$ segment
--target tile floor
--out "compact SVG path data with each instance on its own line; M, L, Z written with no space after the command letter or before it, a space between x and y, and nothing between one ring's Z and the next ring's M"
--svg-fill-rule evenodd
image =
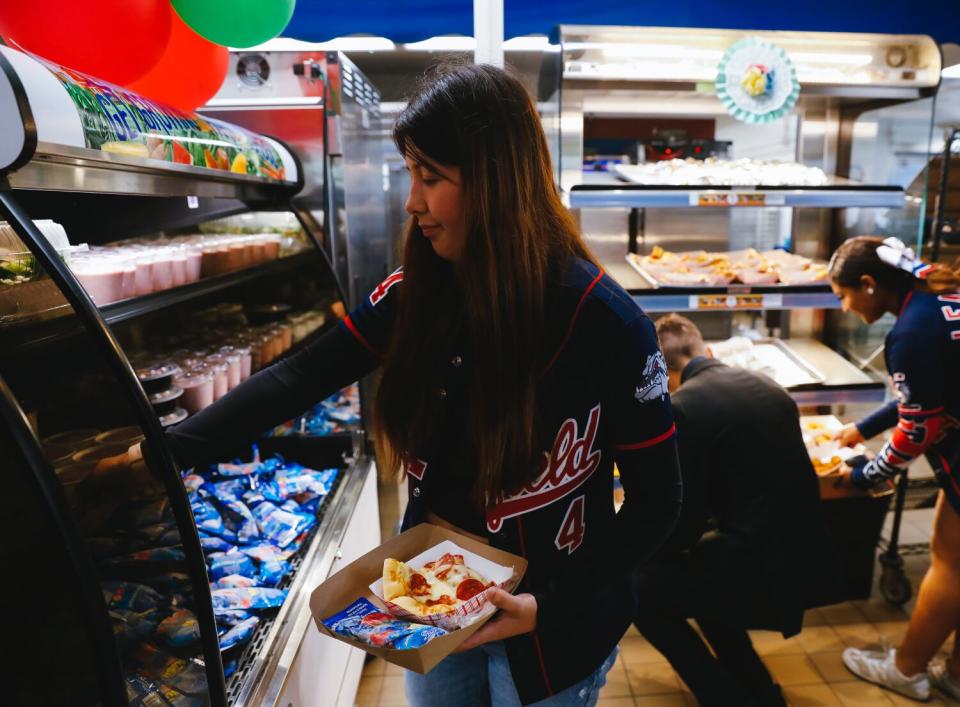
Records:
M880 646L884 640L897 644L905 632L912 602L902 609L894 607L875 594L871 599L844 603L807 612L802 633L786 641L778 634L760 631L751 632L756 647L775 679L781 684L789 704L799 707L841 706L847 707L919 704L853 678L841 662L840 654L845 647ZM698 704L665 660L632 626L620 643L620 655L609 675L599 703L602 707L684 707ZM378 659L366 664L356 700L357 707L404 707L403 670ZM932 510L906 512L903 542L921 542L929 537ZM907 572L916 589L928 562L926 554L906 557ZM938 694L927 704L960 706L960 702Z

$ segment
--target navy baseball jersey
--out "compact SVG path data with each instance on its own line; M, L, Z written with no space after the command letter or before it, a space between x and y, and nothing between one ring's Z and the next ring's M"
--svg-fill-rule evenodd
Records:
M519 591L534 593L538 602L537 631L505 640L512 672L522 702L527 705L559 692L595 671L614 649L634 616L636 606L629 576L635 566L652 556L672 530L679 512L681 488L666 370L653 324L624 290L594 265L575 258L561 281L547 292L547 342L552 355L543 372L537 404L543 450L535 478L523 488L497 497L481 515L467 502L473 479L464 434L470 374L477 354L461 339L451 340L439 391L443 407L426 449L408 450L409 501L403 527L424 522L430 512L464 529L486 537L492 545L527 557L530 566ZM376 369L389 349L403 284L402 269L387 278L334 329L293 356L256 375L203 412L170 431L170 444L182 466L213 456L237 439L254 438L257 433L297 414L342 386ZM613 464L617 462L626 500L618 513L613 508Z
M886 338L885 358L895 400L857 424L864 437L869 438L895 425L896 429L877 457L865 465L854 469L852 479L855 484L866 487L902 472L918 455L925 454L953 505L960 511L960 487L956 470L960 461L960 371L954 364L960 363L960 294L939 295L914 291L905 297L896 323Z

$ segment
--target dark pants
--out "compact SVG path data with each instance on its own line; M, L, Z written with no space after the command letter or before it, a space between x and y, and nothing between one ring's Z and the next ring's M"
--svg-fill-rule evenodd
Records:
M699 543L691 552L668 559L656 560L635 576L639 609L634 624L657 650L661 652L703 706L766 705L785 705L781 694L753 647L746 629L769 627L769 610L755 564L732 543L715 539ZM689 617L696 621L707 643L688 622Z

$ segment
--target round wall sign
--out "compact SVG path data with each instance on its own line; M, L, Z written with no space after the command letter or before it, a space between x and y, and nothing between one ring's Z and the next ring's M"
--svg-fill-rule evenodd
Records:
M767 123L780 119L794 107L800 92L800 85L797 79L795 66L783 49L758 38L748 38L739 41L728 48L720 62L716 82L717 95L729 113L739 120L749 123Z

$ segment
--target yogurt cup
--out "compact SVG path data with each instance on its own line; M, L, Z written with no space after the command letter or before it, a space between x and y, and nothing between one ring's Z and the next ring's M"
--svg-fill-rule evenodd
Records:
M234 353L221 353L210 355L207 359L210 363L222 363L227 366L228 384L228 389L231 390L237 387L241 381L241 364L240 357Z
M194 369L183 372L174 379L176 385L183 390L183 394L179 400L179 404L191 414L197 413L214 402L214 380L213 375L205 371Z
M91 257L80 259L72 259L70 265L72 271L96 305L103 306L124 299L124 267L118 263L107 260L98 260Z

